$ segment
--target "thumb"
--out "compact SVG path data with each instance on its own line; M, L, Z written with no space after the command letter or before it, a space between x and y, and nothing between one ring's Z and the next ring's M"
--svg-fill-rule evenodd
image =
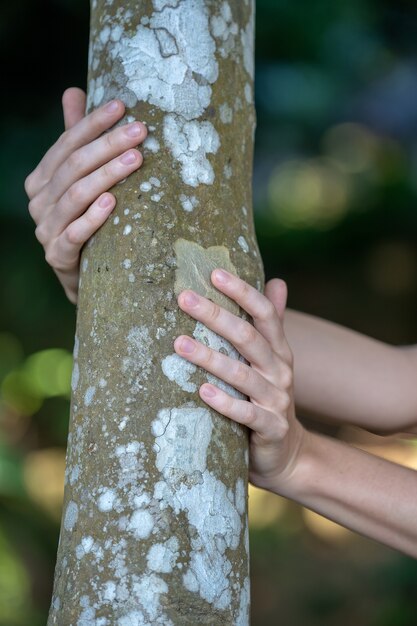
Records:
M281 320L283 319L285 311L287 300L288 292L286 282L280 279L274 278L267 282L265 286L264 295L272 302L276 309Z
M86 93L81 89L76 87L72 87L65 90L62 97L62 106L63 108L65 131L71 128L85 116L86 98Z

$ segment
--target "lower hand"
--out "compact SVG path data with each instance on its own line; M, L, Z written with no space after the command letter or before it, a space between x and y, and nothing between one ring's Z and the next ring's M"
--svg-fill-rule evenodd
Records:
M147 132L145 125L138 121L118 127L107 133L102 134L114 125L124 114L125 108L121 100L114 100L85 116L86 94L79 88L70 88L65 91L62 98L65 126L65 131L48 151L33 172L26 178L25 189L29 199L29 212L36 224L35 234L45 251L46 260L53 268L65 290L67 296L74 305L77 301L80 251L82 247L106 220L116 205L115 197L106 191L142 165L142 155L134 148L145 139Z
M216 270L211 275L212 284L220 291L232 299L253 318L254 326L192 291L183 291L178 298L179 306L183 311L232 343L250 365L233 359L209 348L188 336L180 336L175 340L174 347L177 354L228 383L247 396L248 400L236 399L214 385L205 383L200 387L199 394L203 401L220 413L236 422L247 426L250 430L250 454L249 479L254 485L278 492L285 492L292 473L295 469L306 432L295 416L293 381L293 357L283 332L283 319L287 295L286 283L277 279L270 281L266 287L264 296L244 281L227 272Z

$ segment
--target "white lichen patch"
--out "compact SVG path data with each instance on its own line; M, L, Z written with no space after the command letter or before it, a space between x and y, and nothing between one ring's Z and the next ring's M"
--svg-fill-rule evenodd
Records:
M107 48L112 58L120 60L126 79L126 86L139 100L148 102L164 111L178 114L187 119L192 119L200 116L208 105L211 97L211 84L216 81L218 74L218 67L215 57L215 43L209 31L207 8L200 2L180 3L177 7L169 5L151 15L147 26L142 22L132 36L125 36L112 46Z
M64 518L64 528L68 531L72 531L78 519L78 505L74 501L70 501L67 506Z
M100 511L105 512L112 510L117 497L115 492L111 489L105 489L101 494L98 499L97 505Z
M233 174L233 170L231 165L230 164L226 164L223 169L224 178L229 179L231 178Z
M89 554L95 557L96 560L101 560L103 557L103 550L94 540L92 536L86 536L81 539L81 543L77 545L76 550L76 555L77 559L82 559L85 555Z
M253 34L254 30L254 11L252 6L249 20L244 30L242 28L240 33L243 57L243 61L245 69L253 81L254 75L254 50L253 46L254 42L254 38Z
M215 178L213 167L207 158L207 154L216 154L220 146L220 140L217 132L211 122L207 121L200 122L196 121L187 121L179 115L165 115L163 129L164 139L173 156L182 166L181 172L183 183L197 188L199 183L212 184Z
M210 413L206 408L182 407L184 408L163 409L159 411L157 419L152 422L152 431L156 438L156 444L157 453L156 466L165 478L177 481L180 475L183 477L188 474L196 472L202 472L206 469L207 459L207 449L210 441L213 426Z
M143 147L148 151L155 154L160 151L160 145L158 140L154 137L147 137L143 143Z
M237 240L240 247L245 253L248 253L249 251L249 246L245 238L242 235L238 237L238 240Z
M235 626L248 626L249 622L250 593L250 581L249 577L246 577L241 588L239 607L239 611Z
M118 425L119 430L122 431L124 430L126 426L129 419L129 416L125 415L121 420Z
M232 344L225 339L208 328L200 322L197 322L193 335L196 339L208 347L224 354L236 360L243 360L243 358ZM245 396L230 385L212 374L206 372L207 381L223 390L233 397L240 399L245 399Z
M139 382L147 379L152 367L152 351L153 339L150 337L149 330L146 326L134 326L129 331L126 337L127 354L122 361L122 369L123 373L128 373L130 377L129 382L131 385L130 392L133 394L141 389Z
M185 512L190 527L191 549L188 567L183 576L184 586L190 591L197 593L217 609L224 609L231 605L231 575L232 565L225 551L236 550L239 544L242 528L241 516L233 499L228 498L225 485L207 469L207 453L211 441L213 424L209 410L188 406L160 410L157 418L152 424L152 431L155 437L156 465L164 479L155 484L154 498L161 500L161 507L170 506L176 514Z
M123 267L126 269L130 269L131 267L131 260L127 258L123 261Z
M240 515L244 514L246 510L246 492L245 485L243 479L239 478L236 482L235 491L235 504L238 511Z
M168 379L176 383L182 390L192 393L198 390L196 384L189 382L190 376L195 373L197 369L196 366L185 359L176 354L172 354L164 358L161 364L163 372Z
M212 35L216 38L221 40L222 44L219 49L220 55L224 58L226 58L234 47L235 43L234 42L235 37L238 33L238 24L232 20L232 13L229 5L227 2L223 2L220 8L220 12L218 15L212 16L210 22Z
M245 98L247 103L250 104L252 103L252 89L249 83L246 83L244 89Z
M123 235L127 235L131 233L132 229L132 226L130 224L126 224L123 230Z
M179 556L179 544L177 538L174 536L162 543L155 543L149 550L147 556L147 564L149 570L159 573L170 573L173 569Z
M79 367L78 362L74 361L72 373L71 382L71 387L74 392L77 388L79 380L80 373L79 371Z
M113 224L116 225L118 225L120 221L120 220L119 216L115 216L113 220Z
M179 198L182 206L185 211L189 212L193 211L193 210L199 203L198 199L194 196L188 196L184 194L181 194Z
M154 522L153 518L151 514L148 510L144 509L137 509L132 514L127 527L128 531L132 532L137 539L145 539L149 537L152 531L154 526Z
M153 176L152 175L149 179L149 183L150 182L152 186L159 188L161 186L161 182L157 177Z
M148 192L152 189L152 185L149 181L145 181L140 184L140 190L143 192Z
M222 103L219 108L220 118L223 124L229 124L232 122L233 118L233 109L226 103Z
M89 406L91 403L93 399L96 392L96 387L94 386L89 386L86 391L84 397L84 402L85 406Z

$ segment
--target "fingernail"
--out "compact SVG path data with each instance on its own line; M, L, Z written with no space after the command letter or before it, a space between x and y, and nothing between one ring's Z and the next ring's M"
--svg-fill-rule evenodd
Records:
M184 303L188 306L195 306L198 302L199 299L198 299L197 295L192 292L188 292L184 295L183 299Z
M136 161L137 157L135 152L131 151L130 151L126 153L120 158L120 160L124 165L128 165L132 164Z
M128 136L131 137L137 137L141 135L142 129L140 124L136 122L134 122L126 127L125 131Z
M112 203L112 197L109 195L105 195L100 198L99 203L98 203L101 208L108 208Z
M231 275L226 272L222 270L215 270L214 275L214 276L217 281L218 282L224 284L228 282L230 276Z
M194 351L195 347L194 342L191 340L187 338L183 338L180 343L180 347L181 351L187 353L191 353Z
M216 395L216 391L214 387L204 385L201 389L202 394L207 397L210 398L214 397Z
M111 101L105 106L105 110L108 112L112 113L116 111L118 109L119 105L118 101L114 100L112 101Z

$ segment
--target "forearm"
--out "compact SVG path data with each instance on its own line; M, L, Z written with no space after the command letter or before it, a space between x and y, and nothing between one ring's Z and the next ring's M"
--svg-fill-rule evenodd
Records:
M295 396L298 413L331 421L350 423L377 432L384 433L405 431L417 422L417 386L415 382L415 371L404 351L328 321L287 309L284 326L285 332L294 356Z
M417 472L374 456L337 440L313 433L306 433L305 442L295 469L285 483L267 486L273 491L291 499L316 512L354 531L383 543L417 559L417 500L413 497L417 490Z

